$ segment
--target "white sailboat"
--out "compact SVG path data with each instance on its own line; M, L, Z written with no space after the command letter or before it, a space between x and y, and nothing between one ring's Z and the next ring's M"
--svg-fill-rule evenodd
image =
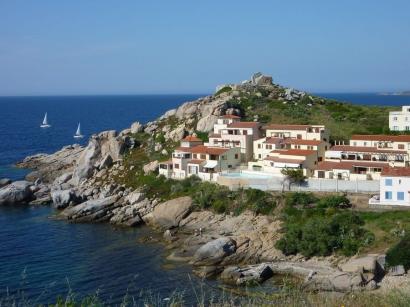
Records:
M81 126L79 122L75 135L74 134L74 138L83 138L83 135L81 133Z
M39 126L42 128L48 128L52 126L48 124L47 112L46 111L42 124Z

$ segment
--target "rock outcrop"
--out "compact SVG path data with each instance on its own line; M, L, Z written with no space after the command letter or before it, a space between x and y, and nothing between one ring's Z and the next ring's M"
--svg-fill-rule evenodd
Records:
M192 206L192 201L191 197L182 197L174 199L158 204L154 209L150 218L149 222L161 228L165 229L169 229L174 228L178 226L182 219L186 217L190 211Z
M0 180L0 188L1 188L13 182L11 181L13 180L11 180L7 178L3 178L1 179Z
M89 200L85 202L75 206L67 208L61 213L61 216L69 220L80 222L97 222L108 221L112 215L111 210L115 209L116 202L119 198L116 196L109 197L98 199Z
M33 184L27 181L16 181L12 183L5 186L0 189L0 205L11 205L26 204L34 199L34 192L32 188Z
M236 242L232 239L228 237L222 237L217 239L216 239L205 244L198 249L195 254L192 263L197 266L213 266L221 263L224 258L236 252L237 247Z

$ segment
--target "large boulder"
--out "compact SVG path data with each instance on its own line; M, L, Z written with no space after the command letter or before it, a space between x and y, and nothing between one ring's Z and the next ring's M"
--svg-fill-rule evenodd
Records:
M29 202L34 199L34 192L32 188L32 183L25 181L17 181L7 185L0 189L0 205L7 205L24 204Z
M67 183L72 178L72 174L70 171L69 173L65 173L55 179L53 183L53 186L58 186L62 184Z
M73 220L79 222L96 222L105 221L109 220L112 216L111 210L116 207L117 196L108 197L99 199L93 199L72 207L69 207L62 211L61 216L69 220Z
M258 72L259 73L255 73L251 78L251 81L252 85L259 86L268 86L272 85L272 81L273 81L271 76L263 75L262 73Z
M365 272L376 273L377 271L377 257L375 256L364 256L366 257L354 258L356 259L351 259L345 263L339 266L342 271L347 272L354 273L358 272L361 273Z
M217 116L213 115L209 115L202 118L198 121L196 129L197 131L206 132L213 130L214 125L216 122L218 118Z
M91 137L89 142L76 164L73 175L72 182L74 185L78 185L82 181L91 177L97 167L101 165L101 160L106 157L110 156L113 161L119 160L127 146L123 138L117 136L116 131L105 131Z
M158 160L154 160L156 161L148 162L150 163L144 165L143 168L144 173L147 174L153 172L155 172L158 168L159 164Z
M4 187L5 186L10 184L11 182L12 184L12 180L7 178L4 178L0 179L0 188Z
M53 206L57 209L63 209L67 207L70 203L74 203L77 202L78 198L76 194L72 189L67 189L69 190L55 190L51 192L51 197L53 202Z
M179 141L185 136L185 124L182 124L171 130L164 135L165 139L168 141L178 142Z
M235 266L233 267L227 267L222 273L220 277L223 282L230 284L238 285L259 284L272 277L273 276L273 272L270 266L267 264L262 263L262 264L248 266L243 268Z
M195 252L193 260L193 264L199 266L213 266L221 263L224 258L236 252L236 242L232 239L228 237L222 237L217 239L216 239L207 243L202 246Z
M186 217L189 213L192 205L192 201L191 197L182 197L174 199L159 204L155 207L152 213L151 222L157 226L164 229L168 229L178 227L181 220Z

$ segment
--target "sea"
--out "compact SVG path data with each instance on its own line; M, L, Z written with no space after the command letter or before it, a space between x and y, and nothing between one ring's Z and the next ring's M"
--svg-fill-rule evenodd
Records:
M155 240L155 235L146 227L126 229L104 224L70 224L55 218L55 212L50 206L0 206L0 305L13 298L34 304L45 304L54 302L57 297L74 296L80 298L90 295L97 296L107 304L118 305L127 297L139 302L156 301L155 305L165 304L177 293L183 296L188 305L196 305L204 294L208 297L219 296L223 292L215 280L201 280L193 275L189 264L167 261L167 251L163 245ZM69 96L25 97L0 97L0 178L6 177L15 180L23 179L28 171L15 168L14 163L36 153L51 153L66 145L77 143L84 145L92 134L107 130L120 130L128 128L135 120L145 124L184 102L194 100L204 95L190 95ZM372 93L351 94L347 93L320 93L321 96L357 104L395 106L410 105L410 96L382 96ZM72 138L79 122L85 137L79 140ZM46 111L51 128L46 129L39 128ZM151 239L144 243L146 237Z

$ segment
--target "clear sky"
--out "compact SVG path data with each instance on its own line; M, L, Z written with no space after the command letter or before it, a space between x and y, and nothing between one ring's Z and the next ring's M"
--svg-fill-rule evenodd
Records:
M404 0L279 0L244 1L240 0L173 0L142 1L136 0L107 1L103 0L0 0L0 95L111 94L156 93L205 93L213 91L217 84L242 81L257 71L272 75L275 82L300 89L317 92L352 92L398 90L410 90L410 0Z

